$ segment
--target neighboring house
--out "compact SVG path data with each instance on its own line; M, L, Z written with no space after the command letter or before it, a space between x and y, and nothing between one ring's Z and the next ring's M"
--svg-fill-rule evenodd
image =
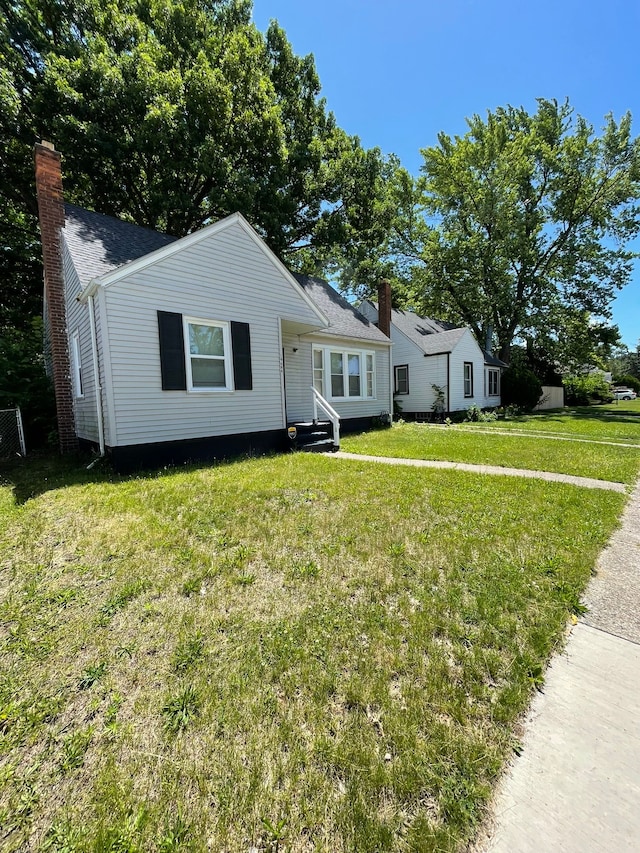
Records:
M45 144L36 146L36 176L45 268L45 288L61 448L72 451L81 440L99 446L122 469L288 447L287 426L314 418L314 389L339 416L342 429L365 428L392 406L390 340L323 281L292 275L239 213L178 239L63 203L59 154Z
M506 364L480 347L470 329L422 317L410 311L391 310L391 332L394 381L394 395L403 415L426 417L433 413L436 400L435 386L441 389L444 396L443 412L464 411L472 405L484 408L500 406L500 379L502 370ZM378 306L366 300L358 308L371 322L378 322Z

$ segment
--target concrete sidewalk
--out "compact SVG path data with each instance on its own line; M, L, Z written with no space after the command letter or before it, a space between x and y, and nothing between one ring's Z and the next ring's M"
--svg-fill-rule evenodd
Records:
M640 850L640 481L625 511L621 529L615 533L598 561L597 572L583 599L591 610L573 630L563 653L553 661L546 675L544 691L536 696L526 720L522 754L512 764L498 788L492 819L474 850L478 853L636 853Z
M537 479L574 485L586 488L609 490L624 493L629 489L625 484L591 478L552 472L527 469L520 469L498 466L457 462L442 460L429 460L395 457L383 457L340 451L324 455L328 458L372 462L381 464L456 470L491 475Z

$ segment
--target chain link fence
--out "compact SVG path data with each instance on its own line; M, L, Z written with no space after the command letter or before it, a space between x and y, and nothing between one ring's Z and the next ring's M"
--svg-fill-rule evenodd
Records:
M21 414L19 408L0 410L0 458L8 458L17 455L26 455L26 449Z

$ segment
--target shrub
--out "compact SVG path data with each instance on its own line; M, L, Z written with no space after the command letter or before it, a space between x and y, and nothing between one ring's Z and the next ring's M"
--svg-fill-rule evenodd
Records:
M601 374L591 374L579 376L568 376L563 379L563 384L565 388L566 405L590 405L593 401L604 402L610 402L613 398L608 385Z
M37 317L22 329L8 327L0 328L0 408L12 408L20 405L22 415L28 452L36 447L46 446L55 434L56 425L55 410L55 400L51 384L45 373L42 351L42 342L43 330L41 318Z
M470 422L489 422L497 420L498 414L494 411L484 411L475 404L467 408L466 412L465 421Z
M515 406L526 411L531 411L539 401L542 394L542 384L536 375L526 367L519 365L509 366L503 373L501 381L501 397L503 406Z
M640 379L628 374L622 375L615 374L612 378L613 384L619 386L629 388L635 391L640 396Z

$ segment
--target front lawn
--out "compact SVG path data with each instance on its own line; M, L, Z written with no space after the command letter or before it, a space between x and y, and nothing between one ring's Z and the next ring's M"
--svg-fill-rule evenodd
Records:
M1 565L0 598L0 825L3 851L140 852L195 851L456 851L473 835L505 759L519 748L514 725L542 680L545 661L561 641L598 554L614 528L625 501L624 495L532 480L490 478L460 472L413 469L296 454L126 479L44 465L7 470L0 494Z
M467 428L522 431L604 441L640 443L640 400L630 402L620 401L605 405L581 407L524 415L507 420L501 419L491 422L470 423L461 425Z
M543 431L539 437L520 435L516 429L509 435L501 435L503 424L513 422L493 422L489 424L462 424L445 427L416 423L396 423L389 429L343 437L341 449L348 452L387 457L440 460L555 472L630 484L634 482L640 469L640 449L632 447L549 439ZM552 423L547 419L543 421L527 421L529 431L536 425ZM640 445L640 424L638 424L636 437ZM486 434L493 424L492 434Z

